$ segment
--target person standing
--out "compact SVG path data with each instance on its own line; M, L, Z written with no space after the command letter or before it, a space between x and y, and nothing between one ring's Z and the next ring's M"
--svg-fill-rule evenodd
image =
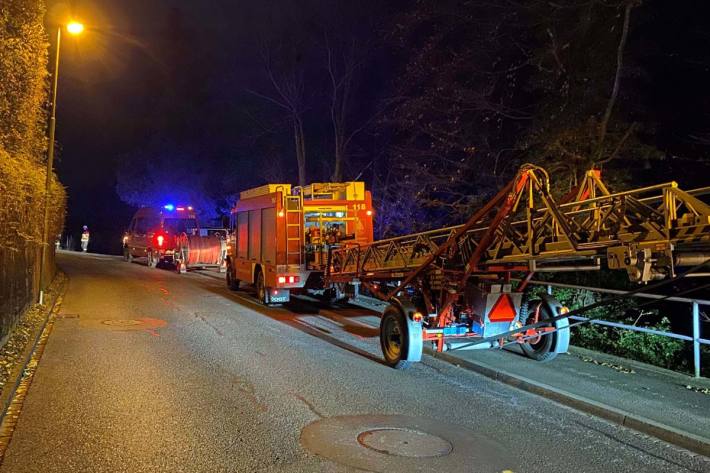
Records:
M83 252L87 252L90 237L90 233L87 226L85 224L83 227L83 231L81 237L81 248Z

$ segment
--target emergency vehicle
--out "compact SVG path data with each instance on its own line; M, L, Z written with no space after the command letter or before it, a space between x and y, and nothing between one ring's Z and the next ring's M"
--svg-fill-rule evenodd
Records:
M227 259L227 285L236 290L241 282L255 285L259 300L265 304L289 302L291 292L307 292L316 293L324 291L323 277L328 261L329 250L336 246L366 245L373 241L372 200L370 192L365 190L364 182L347 182L343 183L316 183L301 187L293 187L289 184L269 184L240 193L240 198L231 213L230 226L230 242Z
M179 273L185 273L188 268L205 267L216 267L224 272L227 247L227 235L225 230L203 229L199 227L197 217L193 207L168 204L161 208L151 207L143 207L136 212L122 240L124 260L130 262L137 257L145 257L149 267L156 268L160 262L172 264Z

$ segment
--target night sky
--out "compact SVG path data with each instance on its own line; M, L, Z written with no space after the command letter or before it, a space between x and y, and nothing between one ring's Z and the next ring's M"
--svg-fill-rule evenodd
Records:
M318 61L318 39L327 28L343 30L363 44L376 44L355 90L356 116L369 117L381 102L396 92L397 79L407 59L407 49L388 44L388 33L395 29L399 17L419 2L339 2L335 1L165 0L94 0L55 5L48 16L69 9L89 27L83 38L65 38L62 47L57 130L58 150L57 172L69 193L67 232L77 235L84 223L93 230L95 251L118 253L121 233L135 208L123 203L116 192L116 176L121 165L136 159L154 160L166 168L174 155L177 167L195 166L195 172L214 180L214 189L232 193L279 178L294 182L293 138L287 125L274 118L275 110L250 91L264 91L263 44L278 44L302 50L295 56L297 61ZM636 98L644 102L647 117L655 123L654 143L674 162L675 178L687 187L700 185L707 175L696 172L698 160L707 153L710 140L710 71L706 2L646 2L633 20L628 52L645 68L642 74L632 75L625 86L637 88ZM330 170L320 162L330 161L330 123L316 118L327 110L314 97L306 112L310 175L313 180L326 180ZM371 131L359 139L345 177L354 178L374 157L387 152L376 137L382 135ZM322 71L306 77L313 98L324 85ZM176 170L173 186L180 188L189 173ZM367 170L361 175L366 181L373 177Z

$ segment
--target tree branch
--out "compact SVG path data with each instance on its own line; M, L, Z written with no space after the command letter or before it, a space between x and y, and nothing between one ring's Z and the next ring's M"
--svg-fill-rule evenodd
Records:
M631 12L636 5L636 0L631 0L626 4L622 31L617 50L617 66L611 95L607 104L605 112L599 127L599 133L597 151L596 150L594 161L598 161L601 157L611 115L618 95L620 84L620 79L623 67L623 55L628 35Z

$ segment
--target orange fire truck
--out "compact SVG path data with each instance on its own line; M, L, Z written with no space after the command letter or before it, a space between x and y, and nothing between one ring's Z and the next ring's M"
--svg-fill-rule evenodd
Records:
M269 184L240 193L240 198L231 213L230 226L231 232L227 261L227 285L236 290L241 282L255 285L259 300L265 304L289 302L291 292L322 292L326 289L323 278L330 249L336 246L343 247L366 245L373 241L372 200L370 192L365 190L364 182L347 182L343 183L316 183L301 187L293 187L288 184Z

